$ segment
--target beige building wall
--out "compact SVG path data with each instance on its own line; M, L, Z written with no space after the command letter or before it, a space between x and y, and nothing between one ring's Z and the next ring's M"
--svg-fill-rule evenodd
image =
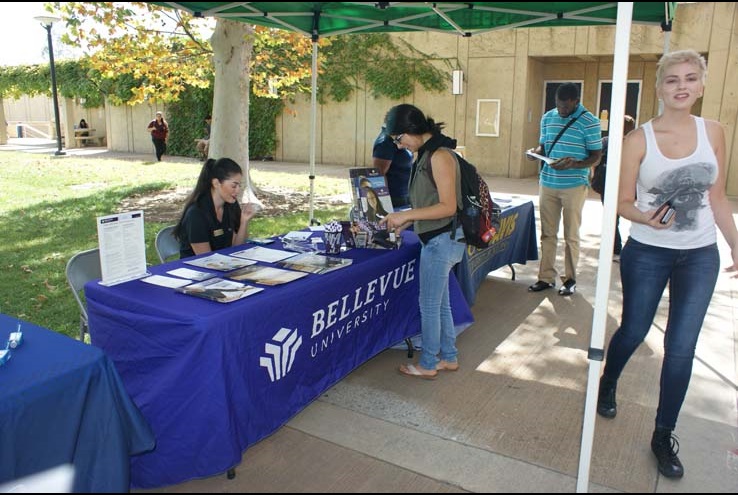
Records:
M42 137L56 140L56 131L53 99L47 96L29 96L25 95L17 99L2 99L2 104L8 137L17 137L17 125L22 125L27 131L24 137ZM59 105L61 134L65 142L65 147L71 147L75 145L74 141L66 144L67 129L74 129L81 119L85 119L91 129L95 130L95 135L106 136L107 132L107 118L105 107L91 108L84 108L79 101L60 97Z
M441 33L410 33L394 35L407 41L425 53L436 55L438 67L449 73L448 89L442 93L430 93L419 88L404 101L375 98L363 91L357 91L349 101L318 106L315 157L317 163L341 164L349 167L370 165L373 142L379 131L386 112L393 105L404 102L416 105L437 121L446 122L445 132L464 146L466 157L485 174L515 178L530 177L537 173L537 164L524 158L523 151L537 144L543 105L545 80L578 80L583 82L582 102L592 113L598 113L599 82L612 79L615 27L600 27L504 29L467 38ZM709 70L704 97L694 113L722 122L725 129L728 172L728 194L738 197L738 67L738 3L734 2L679 4L669 42L670 50L693 48L707 56ZM111 150L153 154L153 147L146 127L158 108L149 105L113 107L89 111L68 99L62 102L62 132L83 118L107 137L108 146ZM637 121L641 124L658 114L658 102L654 90L656 63L665 47L666 37L659 26L634 25L631 29L629 79L642 81ZM302 96L287 104L287 109L277 121L276 160L307 163L310 157L310 96ZM53 109L48 98L3 101L8 136L15 137L15 118L44 121L53 128ZM481 99L500 100L499 136L477 136L477 102ZM450 73L453 68L464 71L463 94L452 95Z
M412 103L436 120L446 122L445 132L465 147L466 157L485 174L516 178L535 176L538 165L523 158L523 151L537 144L540 119L543 113L544 82L554 80L578 80L583 82L582 104L594 113L598 112L599 83L612 80L615 27L541 28L502 30L466 38L436 33L411 33L394 35L439 58L439 66L450 73L452 67L464 70L464 93L452 96L450 76L448 90L443 93L429 93L420 88L404 101L375 99L363 92L357 92L349 102L318 105L316 162L353 166L370 166L372 146L387 110L397 103ZM725 126L727 142L728 194L738 195L738 125L738 8L735 2L679 4L669 43L670 50L692 48L704 54L708 60L709 71L704 98L694 111L706 118L719 120ZM657 115L658 103L654 89L656 64L665 47L666 37L659 26L634 25L631 29L629 79L641 81L638 122L643 123ZM305 97L296 100L277 122L278 142L275 159L306 163L309 159L310 99ZM476 136L477 103L478 99L500 99L499 137ZM441 61L449 58L453 67Z
M122 106L111 106L107 114L108 148L112 150L133 153L150 153L155 161L155 153L150 134L147 130L148 123L154 119L157 111L162 111L165 121L167 117L166 108L149 105L140 105L134 106L124 105Z

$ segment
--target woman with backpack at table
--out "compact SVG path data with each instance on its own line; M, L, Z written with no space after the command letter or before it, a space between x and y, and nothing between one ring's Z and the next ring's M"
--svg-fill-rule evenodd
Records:
M417 153L417 159L413 166L409 190L412 209L387 214L381 222L398 233L412 224L421 242L419 273L419 300L422 335L422 350L419 364L402 364L398 370L404 375L426 379L435 379L440 371L456 371L459 367L455 343L456 336L449 299L449 274L454 265L461 261L466 245L458 240L464 236L461 226L452 232L457 209L461 207L461 197L458 162L454 150L457 141L440 133L445 125L425 116L421 110L411 104L402 104L391 108L385 118L386 132L397 146Z
M186 200L182 215L172 234L180 241L180 259L206 253L243 243L248 236L248 226L256 211L255 205L251 203L239 205L238 195L242 185L242 168L231 158L221 158L217 160L209 158L203 166L195 188Z

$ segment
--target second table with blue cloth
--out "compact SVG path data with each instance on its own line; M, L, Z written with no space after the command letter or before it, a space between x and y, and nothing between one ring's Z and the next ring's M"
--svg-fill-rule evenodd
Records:
M30 323L20 321L20 329L23 335L23 342L11 351L10 359L0 368L0 485L15 480L65 464L72 464L75 472L73 492L129 492L130 456L154 449L154 436L141 414L129 397L113 364L99 349ZM0 314L0 341L16 330L19 319Z
M353 259L353 265L325 274L312 274L287 284L269 287L244 299L223 304L178 293L172 289L135 281L109 287L91 281L86 288L92 342L106 351L117 365L129 393L149 422L157 439L157 450L134 459L132 466L132 487L148 488L167 485L223 472L240 463L242 451L278 429L314 399L361 364L393 344L420 332L418 301L419 242L413 232L405 232L401 249L351 249L340 256ZM455 323L468 325L474 319L453 276L451 287ZM154 274L165 275L167 271L186 265L180 260L150 268ZM219 251L226 254L247 248L248 244ZM281 248L278 241L268 247Z
M499 203L502 208L500 227L487 248L479 249L468 245L462 261L453 269L468 303L473 306L478 288L488 273L504 266L511 266L515 263L524 264L529 260L538 260L538 253L534 206L532 201L516 197L496 197L495 201ZM513 267L513 280L516 274Z

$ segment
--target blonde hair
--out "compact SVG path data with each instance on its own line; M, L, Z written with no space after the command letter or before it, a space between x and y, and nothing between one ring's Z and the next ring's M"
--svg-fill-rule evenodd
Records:
M707 68L706 61L704 57L694 50L689 49L685 50L676 51L664 54L660 59L657 65L656 78L656 86L659 87L663 80L664 74L668 68L681 63L688 63L694 66L699 70L702 83L705 83Z

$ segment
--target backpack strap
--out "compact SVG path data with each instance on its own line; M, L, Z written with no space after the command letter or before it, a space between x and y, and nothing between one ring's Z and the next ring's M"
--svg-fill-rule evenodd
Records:
M458 186L461 180L461 161L466 159L462 157L451 148L436 148L439 149L443 149L452 154L456 161L456 184L457 192L460 188ZM457 211L453 218L451 226L450 236L452 240L455 239L455 234L459 224L459 219L460 209L458 204L462 202L462 198L457 197ZM427 164L427 168L430 180L437 189L437 186L433 174L431 157L435 150L427 152L429 153Z

